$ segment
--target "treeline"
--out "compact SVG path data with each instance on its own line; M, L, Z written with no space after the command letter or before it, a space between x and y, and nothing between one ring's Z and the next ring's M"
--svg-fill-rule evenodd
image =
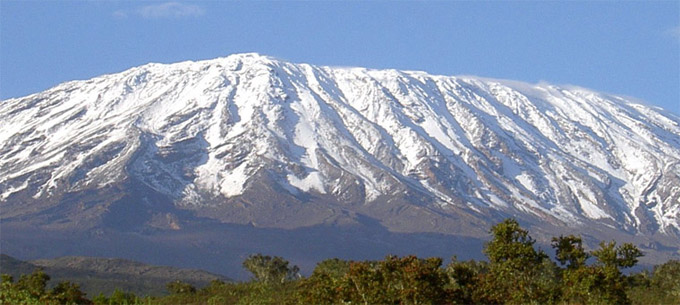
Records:
M459 261L455 257L445 266L441 258L428 258L388 256L381 261L351 261L331 259L320 262L309 277L301 277L297 266L291 266L286 259L258 254L249 256L242 264L253 276L249 282L227 283L216 280L202 290L180 281L168 283L167 288L170 295L163 297L141 297L117 291L110 296L99 295L90 300L80 293L77 284L62 282L49 291L45 288L49 277L40 271L21 277L16 283L9 276L2 276L1 304L680 304L680 261L670 261L647 271L625 275L621 270L635 266L643 253L629 242L618 246L614 241L601 243L598 249L589 252L584 249L580 237L571 235L552 238L552 245L556 254L552 261L545 252L534 248L535 240L514 220L508 219L491 228L492 240L486 244L484 251L488 261Z

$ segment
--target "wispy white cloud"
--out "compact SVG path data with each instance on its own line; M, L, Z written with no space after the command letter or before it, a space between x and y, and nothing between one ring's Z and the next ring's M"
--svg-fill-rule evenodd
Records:
M161 4L145 6L138 9L137 12L140 15L145 18L171 18L194 17L200 16L205 13L204 9L196 5L190 4L184 4L177 2L167 2Z
M672 37L680 40L680 26L675 26L677 27L673 27L667 30L666 33Z
M201 7L197 5L177 2L166 2L162 3L144 6L129 10L120 10L114 11L112 15L117 18L126 18L133 15L148 19L158 19L181 18L197 17L205 14L205 10Z
M128 16L128 12L124 10L117 10L112 13L113 17L118 18L126 18Z

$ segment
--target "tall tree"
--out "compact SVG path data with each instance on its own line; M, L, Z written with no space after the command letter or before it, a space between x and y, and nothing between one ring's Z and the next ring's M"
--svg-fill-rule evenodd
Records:
M450 290L451 300L453 304L475 304L482 303L482 299L480 298L484 293L479 289L481 279L488 271L488 263L484 261L477 261L473 260L467 261L460 261L454 256L449 264L446 266L445 271L449 277L448 289Z
M59 304L70 304L74 305L87 304L92 304L92 302L86 298L86 294L80 290L80 286L76 284L66 281L62 281L57 284L49 293L49 298Z
M538 303L543 304L552 303L558 294L556 290L557 284L557 278L553 278L555 266L543 251L538 251L534 248L535 240L513 219L507 219L491 228L492 240L486 244L484 252L489 259L489 273L484 277L482 282L484 294L483 302L497 304L523 304Z
M552 246L556 252L556 260L570 269L577 269L584 266L589 255L584 249L582 245L582 240L580 236L569 235L565 237L561 235L560 237L552 237Z
M562 272L562 300L567 303L588 304L629 304L630 302L626 294L626 286L621 269L634 266L642 255L641 251L632 244L627 243L617 247L615 242L601 242L600 247L589 254L583 249L581 238L571 235L566 237L553 238L552 246L556 251L556 259L568 268ZM590 266L586 264L587 257L596 257L596 263Z
M40 269L36 269L32 274L28 275L21 275L19 279L16 284L16 289L27 291L31 295L36 298L40 298L46 294L46 290L47 282L50 280L50 276L48 275Z
M338 303L342 299L340 287L345 280L350 268L350 262L335 258L325 260L318 263L310 277L304 280L301 284L301 297L304 303L311 304L329 304Z
M243 267L252 273L254 280L267 284L283 283L287 281L299 278L299 267L295 266L290 267L288 261L280 257L276 256L272 257L263 255L258 253L259 254L254 254L245 259L243 263Z

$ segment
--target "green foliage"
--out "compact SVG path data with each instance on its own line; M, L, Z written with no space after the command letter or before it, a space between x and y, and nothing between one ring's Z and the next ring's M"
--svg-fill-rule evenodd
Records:
M588 256L581 246L581 238L572 236L562 237L553 240L553 246L556 250L557 260L564 264L569 261L569 267L563 271L563 286L562 299L568 303L591 304L629 304L630 301L626 293L626 278L621 272L621 268L633 267L642 254L640 250L631 244L627 243L617 247L615 242L601 242L599 248L589 253L598 260L594 265L588 266L583 263Z
M296 266L289 267L289 261L277 256L273 257L260 254L255 254L249 256L243 263L244 268L251 272L253 275L254 280L267 284L282 283L299 278L299 268Z
M92 299L93 304L96 305L108 305L109 303L108 298L102 293L100 293Z
M380 262L379 267L385 275L389 294L394 296L396 300L403 304L442 304L447 299L448 295L444 288L448 282L448 278L441 268L442 263L442 259L434 257L425 259L420 259L414 256L409 256L401 258L394 256L388 256L385 260Z
M441 266L442 262L441 258L434 258L420 259L414 256L409 256L401 258L394 256L387 256L383 261L348 262L335 259L324 261L318 265L310 278L302 281L300 298L303 303L326 304L353 303L370 304L438 304L447 303L448 293L446 289L448 278Z
M632 304L680 304L680 261L672 260L660 265L655 266L653 272L642 272L629 277L627 294Z
M225 284L217 282L191 295L172 295L160 300L159 304L382 304L625 304L630 301L626 296L626 288L630 292L641 286L651 287L652 281L641 276L634 279L623 276L620 269L635 265L642 252L630 244L602 243L598 250L588 253L584 250L581 238L571 235L552 239L556 253L556 260L565 267L561 268L544 253L534 247L535 241L515 220L509 219L491 228L492 239L484 248L490 262L460 261L454 258L444 269L440 258L423 259L413 256L400 257L389 256L379 261L350 261L331 259L320 262L308 278L293 277L287 261L281 258L253 254L244 261L244 267L253 273L253 282ZM660 274L672 274L676 265L659 269ZM592 265L588 265L586 261L591 256L598 260Z
M273 304L271 305L299 304L297 295L299 288L297 281L289 281L282 284L267 284L257 281L253 281L238 283L227 283L215 281L203 289L198 289L195 293L185 294L174 294L159 299L149 300L150 304L167 305L181 304L186 305L239 304Z
M13 279L10 275L2 274L2 281L0 284L0 304L4 305L8 305L17 304L26 305L41 304L40 299L31 295L28 291L24 290L17 289Z
M111 295L109 299L109 304L136 304L138 303L138 299L136 295L132 293L123 291L118 289L116 289Z
M196 293L196 289L193 285L177 280L167 284L167 289L170 294L191 294Z
M85 294L80 290L79 285L68 282L60 282L51 291L46 291L47 283L50 277L41 270L37 269L33 273L29 274L21 275L18 281L15 284L11 276L3 274L0 292L0 304L74 304L92 304L89 300L85 298Z
M630 243L626 243L616 248L616 242L612 241L608 243L604 241L600 243L600 248L592 252L592 255L598 259L598 263L603 266L609 271L615 273L614 270L618 270L620 268L628 268L634 266L637 262L639 257L643 256L642 252L636 247Z
M460 261L454 256L446 267L445 272L449 278L449 283L447 287L453 304L473 304L482 302L477 287L479 287L482 276L488 272L488 263L483 261L477 261L473 260L467 261Z
M492 239L485 247L484 251L489 259L489 273L481 277L480 286L481 284L480 302L495 304L542 304L553 303L559 293L555 290L558 280L556 276L554 263L550 262L546 254L541 251L536 251L533 246L536 241L528 235L528 231L523 229L515 219L507 219L491 228Z
M85 293L82 292L79 285L65 281L61 281L49 292L49 298L58 302L58 304L90 304L91 302L85 298Z
M661 291L665 291L665 294L674 300L674 303L680 304L680 261L676 260L672 260L664 264L655 267L654 270L650 285Z
M537 252L533 247L535 240L528 235L528 231L522 229L517 221L513 219L507 219L491 228L492 240L486 244L484 251L492 265L503 265L516 270L520 270L529 268L534 264L539 262L546 257L544 253Z
M616 249L617 257L617 263L619 267L624 268L629 268L634 266L638 263L638 258L645 255L636 247L630 243L625 243L621 246Z
M46 274L40 269L38 269L29 275L22 275L16 284L16 289L25 291L35 298L39 298L45 294L46 285L50 278L47 274Z
M340 286L350 269L350 263L346 261L335 258L319 262L312 274L308 279L304 279L300 284L300 293L299 298L310 304L330 304L341 299L341 291Z
M366 304L370 304L387 303L383 298L387 297L380 292L383 287L383 281L382 274L378 271L377 262L369 261L363 262L351 262L349 270L339 289L341 292L341 299L347 302Z
M96 296L91 300L94 305L140 305L155 304L151 298L141 298L130 292L126 292L117 288L111 293L110 297L106 297L103 293Z
M625 277L621 270L635 265L642 252L632 244L617 245L614 241L601 243L599 248L591 252L584 251L581 237L571 235L552 238L552 244L560 267L534 246L535 240L514 219L508 219L491 228L492 237L484 249L489 261L459 261L454 257L448 265L442 268L442 258L428 258L388 256L379 261L347 261L335 258L319 262L309 278L302 278L298 273L299 269L280 257L265 256L260 254L250 255L242 265L254 275L250 282L230 283L214 280L205 288L199 289L185 282L176 281L166 284L170 295L160 298L140 298L131 293L117 289L108 297L100 293L89 302L76 283L60 282L51 290L47 290L48 275L39 270L27 275L22 275L17 282L9 275L1 275L0 304L95 304L100 305L125 304L188 304L452 304L680 304L680 261L671 261L656 267L653 272L642 272ZM591 265L586 261L591 257L596 259Z
M312 276L326 275L331 278L336 280L341 278L346 275L349 271L350 263L346 261L335 258L329 259L319 262L313 272Z
M552 245L556 252L556 260L563 265L567 265L567 268L572 269L576 269L585 265L586 261L589 257L588 253L583 249L581 236L579 237L572 235L566 237L562 236L558 238L554 237L552 240Z
M294 304L298 303L296 300L296 290L298 286L293 281L286 281L288 282L273 284L266 284L263 282L251 282L244 286L246 293L234 304L266 304L277 305Z

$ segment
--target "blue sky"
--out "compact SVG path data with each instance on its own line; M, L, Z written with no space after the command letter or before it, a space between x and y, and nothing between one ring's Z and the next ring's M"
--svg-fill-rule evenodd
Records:
M178 61L207 59L245 52L256 52L292 61L322 65L419 70L446 75L468 75L519 80L533 83L544 81L559 85L570 84L610 93L632 96L680 115L680 1L597 1L541 2L403 1L399 2L319 1L289 2L243 1L24 1L1 0L0 5L0 99L17 97L44 90L65 81L90 78L151 62L169 63Z

